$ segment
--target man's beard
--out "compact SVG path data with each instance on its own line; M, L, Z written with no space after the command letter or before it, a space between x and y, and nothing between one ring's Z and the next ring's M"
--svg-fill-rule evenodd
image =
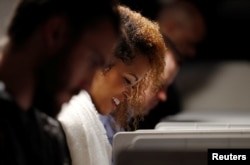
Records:
M48 86L48 85L45 78L41 78L44 76L42 76L37 79L37 84L34 97L33 104L34 107L52 117L55 118L58 113L59 113L60 109L59 105L57 105L56 100L55 92L56 93L55 89L53 89L53 84L52 86Z
M54 118L55 118L60 111L60 106L57 105L53 96L54 95L52 95L48 93L48 95L45 90L37 90L36 93L35 98L33 102L34 107L50 116Z
M59 54L50 60L40 68L37 74L36 81L36 87L34 95L33 106L39 110L46 113L47 114L52 117L56 117L56 116L59 112L61 108L61 105L58 105L56 98L56 96L60 90L61 86L64 82L60 82L59 75L62 71L60 69L62 68L64 57L65 59L65 54Z
M65 46L50 59L41 66L36 74L36 86L34 94L33 106L39 110L45 113L54 118L57 116L61 109L61 106L57 99L57 96L62 89L65 84L66 80L65 82L62 78L62 75L64 75L64 70L65 66L65 62L68 62L67 56L68 58L73 47L74 42L71 41L66 44L68 46Z

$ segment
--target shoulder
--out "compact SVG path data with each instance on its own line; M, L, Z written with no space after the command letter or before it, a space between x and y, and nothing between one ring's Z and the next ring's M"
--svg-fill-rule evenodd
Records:
M66 137L61 125L59 121L51 117L44 113L37 110L35 112L38 123L41 128L43 136L41 136L41 137L48 146L53 146L54 150L54 152L57 152L56 156L59 156L55 159L61 160L64 164L69 165L71 161L71 160L68 148L66 141Z
M37 110L36 112L35 110L37 120L38 120L40 127L42 127L42 131L43 130L47 133L51 135L51 136L62 140L63 138L63 133L62 128L59 122L55 119L42 112Z

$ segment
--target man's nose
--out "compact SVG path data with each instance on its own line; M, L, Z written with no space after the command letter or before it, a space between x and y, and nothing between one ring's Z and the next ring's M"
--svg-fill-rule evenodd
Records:
M157 98L161 101L166 101L167 99L167 95L166 91L162 90L159 90L157 93Z

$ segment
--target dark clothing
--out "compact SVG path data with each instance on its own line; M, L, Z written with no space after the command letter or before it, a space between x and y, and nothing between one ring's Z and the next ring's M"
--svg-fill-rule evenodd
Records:
M35 109L31 109L27 111L23 111L11 98L5 90L0 90L0 165L67 165L71 163L68 149L66 143L65 136L59 123L59 122L49 117L40 111Z
M176 114L180 112L182 108L181 105L181 99L177 90L175 86L175 84L169 85L167 93L168 97L167 101L163 102L161 102L145 116L144 115L144 120L139 122L137 128L138 129L154 129L157 124L164 118L170 115L172 115Z

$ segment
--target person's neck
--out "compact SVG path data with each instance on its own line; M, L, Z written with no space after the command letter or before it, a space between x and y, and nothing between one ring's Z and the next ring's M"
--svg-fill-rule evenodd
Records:
M35 83L35 69L36 69L34 64L37 62L31 60L32 56L30 55L31 51L24 48L24 49L15 50L11 45L7 45L7 46L0 58L0 80L4 82L7 92L9 92L12 97L21 108L25 111L29 110L30 106L31 108L33 93L34 93Z

